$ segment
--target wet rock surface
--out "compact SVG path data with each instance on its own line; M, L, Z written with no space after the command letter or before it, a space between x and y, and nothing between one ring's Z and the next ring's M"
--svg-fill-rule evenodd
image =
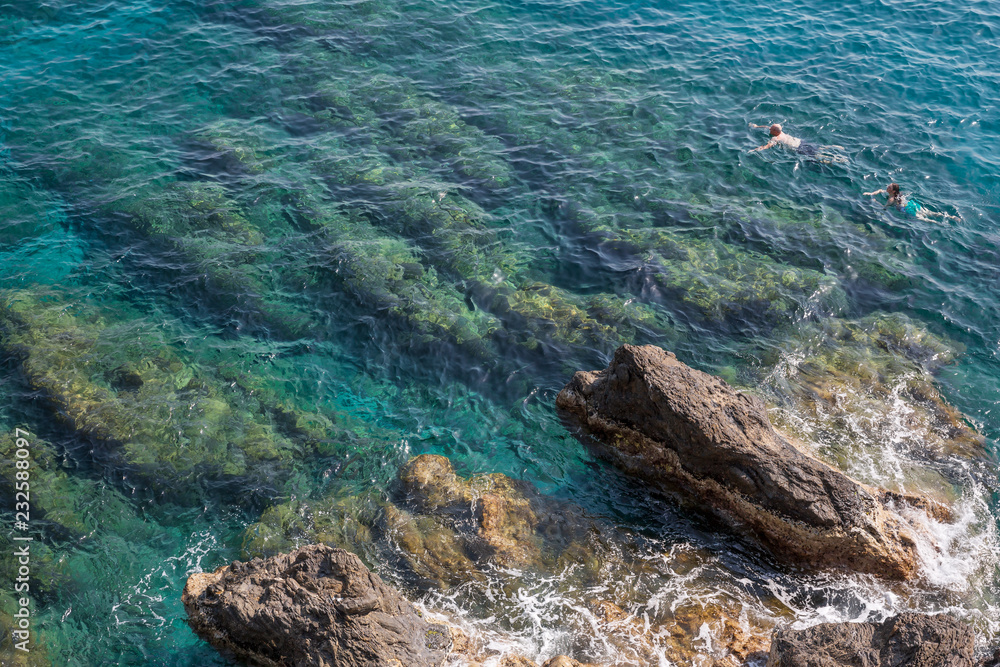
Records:
M600 443L600 450L626 471L655 481L698 500L725 518L744 525L779 557L806 567L841 567L894 579L912 578L916 573L917 555L911 527L898 515L888 510L882 492L874 492L797 449L772 428L762 401L737 391L720 379L691 368L657 346L624 346L618 349L610 366L602 372L578 372L557 397L557 405L581 423Z
M416 608L367 569L355 554L323 545L310 545L286 554L247 563L235 562L212 573L196 573L189 578L182 598L193 630L215 647L255 664L274 666L415 667L434 667L441 665L453 645L450 628L424 620Z
M980 662L979 667L1000 667L1000 648L997 648L991 656L985 658Z
M597 667L589 663L582 663L576 660L563 655L559 655L552 658L543 663L542 667Z
M608 600L590 599L584 605L591 611L598 626L608 630L607 635L619 656L628 656L626 665L641 665L656 664L665 656L672 664L696 667L739 667L751 660L761 662L766 658L769 641L762 631L744 628L738 620L739 610L727 605L689 601L680 603L673 611L669 622L646 625L648 621L629 614L615 603ZM707 631L712 640L707 646L703 640Z
M946 614L931 616L904 612L881 623L830 623L817 625L803 630L782 630L775 633L766 667L972 667L977 664L973 657L974 649L974 637L970 626Z
M509 599L505 591L542 578L563 577L552 592L571 600L576 612L565 620L567 631L598 633L608 644L574 643L567 653L587 665L608 650L616 656L616 664L634 666L657 664L663 654L674 663L699 667L732 667L766 653L772 625L736 602L705 603L702 597L715 598L716 589L700 589L698 594L649 611L649 589L619 590L614 597L595 597L612 575L675 579L690 576L693 570L713 570L718 566L710 553L682 546L649 560L643 538L586 513L580 506L542 494L530 484L496 473L460 476L446 457L425 454L411 459L400 469L398 486L391 502L379 497L344 498L336 494L314 501L298 500L273 507L246 532L245 558L268 555L307 541L321 542L360 553L368 560L388 563L418 590L470 596L480 608L516 627L521 610L517 595ZM454 640L453 652L473 666L507 659L512 666L536 664L518 655L502 655L471 628L472 636ZM705 636L711 636L711 650L706 653ZM512 578L508 568L522 571Z

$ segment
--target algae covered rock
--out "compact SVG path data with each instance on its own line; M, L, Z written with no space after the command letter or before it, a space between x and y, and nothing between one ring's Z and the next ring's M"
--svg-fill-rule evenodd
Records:
M460 551L474 561L491 561L503 567L521 567L538 562L540 555L539 537L536 533L540 521L527 494L531 493L527 485L500 474L478 475L469 480L458 477L447 457L422 454L403 466L399 476L409 504L422 514L436 517L434 523L443 522L442 529L454 531Z
M722 516L746 527L780 558L809 567L840 567L894 579L912 578L917 572L917 555L912 526L888 509L877 495L832 468L800 452L772 428L761 400L736 391L723 381L684 365L672 354L654 346L636 347L627 345L619 348L608 368L599 372L578 372L557 397L557 405L574 418L601 443L601 451L627 471L682 491Z
M405 239L378 229L361 209L328 200L314 183L318 176L309 169L322 163L326 170L346 179L355 187L375 187L396 171L376 156L341 154L342 148L335 144L316 159L288 153L287 137L254 124L231 121L209 125L194 136L200 141L206 141L228 160L249 165L261 177L248 182L242 194L247 219L261 221L260 226L283 228L290 239L299 237L289 226L310 232L308 241L288 245L280 259L285 263L290 255L308 255L318 286L345 289L365 309L391 315L412 329L416 343L447 339L486 358L493 354L484 338L499 326L497 319L482 311L470 310L463 295L432 268L425 267L421 249ZM447 213L433 208L437 214Z
M15 616L22 608L19 603L20 594L5 590L0 592L0 626L4 631L0 641L0 664L4 667L52 667L53 663L46 648L45 637L38 629L38 622L34 620L26 640L22 635L12 633L18 632ZM28 642L21 647L29 650L22 650L15 645ZM34 614L38 609L29 607ZM13 578L4 581L14 582Z
M608 294L599 294L583 299L565 290L541 282L526 282L515 290L506 285L486 290L484 294L488 295L488 308L504 320L506 328L497 334L513 338L520 344L530 349L536 349L544 343L604 348L643 336L663 335L669 328L661 316L648 305L635 303L631 300Z
M371 528L377 521L379 514L379 505L366 494L350 495L332 493L320 499L296 499L274 505L265 510L257 522L250 525L244 532L242 551L245 558L268 557L292 550L302 545L318 542L364 555L368 553L373 537Z
M531 484L496 473L460 477L446 457L426 454L412 459L400 469L398 489L392 500L362 494L348 497L337 491L315 500L295 499L272 506L244 533L244 553L248 556L262 556L300 544L316 541L350 548L362 554L392 559L424 587L446 589L469 582L484 581L485 573L498 567L542 571L559 571L571 566L590 582L608 558L614 558L616 538L629 539L628 534L617 535L616 528L588 517L580 507L542 495Z
M380 148L398 159L421 159L444 163L459 179L487 189L505 188L513 181L512 168L504 159L502 143L479 129L464 122L455 109L422 93L411 79L387 72L365 73L353 78L339 77L322 82L318 87L318 95L329 107L328 113L338 120L348 117L354 124L371 132L378 132ZM350 67L354 62L330 64ZM328 59L335 54L322 54Z
M93 495L93 482L71 476L61 467L54 446L38 437L32 437L30 441L31 472L30 487L32 494L31 506L34 519L42 519L59 528L63 535L78 538L95 528L94 520L81 510L77 503L79 498ZM0 434L0 489L13 498L17 483L15 451L18 449L14 432Z
M81 433L120 445L128 463L157 466L159 470L180 473L196 468L222 474L243 474L253 461L289 458L298 446L274 431L271 424L258 419L217 381L211 380L177 354L168 344L138 336L128 323L117 327L99 315L76 316L64 304L23 293L5 293L0 308L3 347L19 356L24 373L32 387L44 391L70 425Z
M166 340L163 334L144 328L141 320L129 321L121 316L129 308L121 303L121 310L70 303L45 293L5 292L0 299L0 346L20 361L21 369L32 387L43 392L61 418L79 433L104 443L127 464L136 466L151 476L185 480L193 475L240 476L254 474L273 476L301 459L337 450L345 441L358 445L358 424L340 424L320 414L304 412L272 396L238 374L200 364L198 360Z
M881 623L826 623L799 630L788 629L778 630L772 641L767 667L913 667L973 667L978 663L974 660L975 638L970 626L947 614L927 615L907 612L887 619Z
M846 303L846 297L835 278L814 270L780 264L769 256L714 239L699 238L660 228L621 229L609 234L602 244L609 252L643 257L645 266L657 284L700 316L710 321L761 321L776 323L788 321L793 313L803 310L812 302L834 312L842 309Z
M629 299L606 294L586 299L554 286L531 278L526 270L531 261L524 249L509 241L505 223L455 190L453 185L432 181L423 172L391 163L381 155L367 154L322 159L321 170L338 187L364 190L372 201L370 217L377 226L414 241L443 277L448 277L464 286L472 303L501 319L503 327L488 327L488 333L534 350L542 343L604 347L617 345L645 330L659 332L669 329L651 308L633 303ZM467 316L483 321L484 314L476 309ZM401 263L414 264L414 258Z
M218 649L231 652L243 660L271 667L342 665L346 667L437 667L443 663L453 644L448 626L426 622L414 606L385 584L352 553L322 545L310 545L290 553L247 563L235 562L212 573L195 573L189 577L182 599L193 630Z

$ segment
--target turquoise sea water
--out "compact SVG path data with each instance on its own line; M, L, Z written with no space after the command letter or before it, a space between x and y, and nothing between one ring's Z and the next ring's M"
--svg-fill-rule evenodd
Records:
M0 346L0 432L27 429L37 445L32 521L35 654L57 665L227 665L186 627L180 596L187 575L279 546L252 538L282 511L313 527L331 497L334 519L348 525L396 497L397 468L417 453L446 454L461 474L501 472L579 507L591 524L597 569L490 570L482 578L442 589L404 567L397 535L386 529L361 553L382 576L503 651L543 660L559 652L603 664L668 664L677 609L720 605L750 630L827 620L876 619L903 609L950 610L975 625L983 651L1000 637L997 443L1000 436L1000 111L1000 10L995 3L797 2L769 10L756 3L496 2L453 0L138 2L0 3ZM768 400L773 419L818 456L867 483L933 495L956 508L955 523L926 525L921 579L902 586L856 577L795 573L681 503L648 491L592 456L558 419L553 398L575 370L602 368L622 342L653 343ZM747 124L773 122L812 145L836 145L845 162L823 163L779 149L749 154L767 135ZM962 218L942 223L906 217L863 193L893 180L928 208ZM616 601L629 617L653 628L643 637L598 619L585 603L595 597ZM11 552L15 498L5 476L0 548ZM708 626L686 641L706 657L721 643ZM4 561L0 601L7 614L13 590ZM308 529L283 535L287 545L307 538Z

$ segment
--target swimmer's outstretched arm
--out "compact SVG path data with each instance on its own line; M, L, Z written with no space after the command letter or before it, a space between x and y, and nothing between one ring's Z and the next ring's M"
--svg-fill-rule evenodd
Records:
M750 150L748 152L752 152L770 149L772 147L778 143L773 139L766 144Z
M886 193L886 189L880 189L872 192L865 192L864 191L863 196L873 196Z
M753 123L749 123L749 127L759 129L769 128L771 126L769 125L760 125Z

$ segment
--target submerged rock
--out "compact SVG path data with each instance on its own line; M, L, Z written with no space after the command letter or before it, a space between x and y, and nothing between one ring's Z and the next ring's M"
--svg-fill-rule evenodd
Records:
M662 654L673 664L695 667L737 667L752 659L759 660L765 655L770 642L760 629L747 631L739 622L739 610L736 606L692 600L681 601L672 611L670 621L662 624L630 614L613 602L599 599L590 599L584 605L593 615L596 626L602 628L616 652L629 665L656 664ZM706 637L711 638L705 646Z
M832 442L827 453L849 464L857 455L850 442L893 441L896 448L913 451L917 457L983 457L985 440L956 408L950 405L937 389L932 375L944 365L952 363L963 349L961 345L934 334L901 313L875 313L858 320L826 318L820 322L803 324L786 340L769 349L760 350L766 366L774 369L767 377L768 390L778 407L779 428L797 430L795 425L805 419L805 429L822 430Z
M535 532L541 522L533 508L532 497L537 501L539 495L526 484L497 473L476 476L469 480L458 477L447 457L432 455L421 455L408 462L400 472L400 480L411 502L423 513L451 518L455 528L470 526L472 531L467 531L468 550L475 560L490 559L502 566L523 566L537 561L539 557L538 537Z
M976 663L974 659L974 634L968 625L946 614L932 616L912 613L904 613L880 623L825 623L801 630L784 629L776 632L766 667L973 667Z
M188 579L182 599L193 630L219 650L230 651L241 659L271 667L287 666L400 667L436 667L442 664L453 644L449 627L424 620L416 608L367 569L360 559L350 552L321 545L310 545L287 554L247 563L235 562L212 573L195 573Z
M4 628L4 635L0 642L0 664L4 667L52 667L53 663L48 653L46 635L44 631L40 632L34 627L27 631L20 630L15 616L22 608L18 602L22 595L4 590L0 592L0 627ZM20 649L17 645L27 641L27 651ZM14 550L8 545L4 545L6 552ZM23 634L13 633L28 632L27 640ZM7 581L14 582L14 576Z
M913 578L917 570L917 554L911 527L886 505L899 497L888 499L796 449L772 428L761 400L739 392L720 379L688 367L657 346L624 346L618 349L610 366L602 372L578 372L558 396L557 405L577 418L603 445L603 451L625 470L668 485L694 497L725 518L741 523L781 558L809 567L842 567L893 579Z
M281 382L270 375L244 372L242 361L171 341L167 330L142 318L124 301L106 301L101 304L65 298L44 290L0 291L0 350L16 359L28 384L44 396L53 413L81 436L95 442L117 462L134 468L147 480L166 489L176 498L184 498L193 488L180 482L203 476L266 479L268 486L283 482L294 467L315 456L342 455L392 443L398 434L368 423L345 410L305 410L297 400L281 392Z
M607 233L600 245L601 249L619 256L641 257L652 278L659 286L709 322L736 321L785 322L811 299L818 299L816 304L833 311L839 310L847 299L836 279L816 270L790 266L778 262L769 256L714 238L699 238L658 227L617 230Z

